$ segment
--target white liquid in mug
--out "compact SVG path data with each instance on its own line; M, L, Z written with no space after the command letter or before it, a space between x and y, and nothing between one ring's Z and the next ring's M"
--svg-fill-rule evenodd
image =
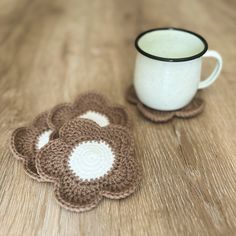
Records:
M200 39L191 34L185 32L170 30L161 30L159 31L155 31L143 36L138 43L139 47L143 49L146 52L152 55L160 57L169 58L177 58L190 57L199 53L204 49L204 45Z

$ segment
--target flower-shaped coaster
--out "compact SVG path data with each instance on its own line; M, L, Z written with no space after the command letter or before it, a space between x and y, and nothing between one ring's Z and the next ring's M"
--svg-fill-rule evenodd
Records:
M116 105L117 106L111 106L106 98L100 94L95 92L89 92L81 95L77 98L73 104L61 104L53 108L50 113L48 117L48 124L50 128L54 130L58 130L68 121L77 117L81 118L85 118L91 120L95 122L102 127L112 124L117 124L123 126L130 127L130 120L128 115L124 107Z
M126 96L126 100L131 103L137 105L137 109L141 112L144 117L154 122L160 123L162 122L166 122L174 118L174 117L183 118L190 118L195 116L199 114L203 111L204 107L204 102L201 98L195 97L188 105L181 109L173 111L159 111L148 107L141 103L138 98L134 89L133 85L128 88Z
M46 144L47 144L50 139L56 138L56 133L53 133L50 129L47 124L47 120L48 112L45 112L40 114L35 118L30 126L26 127L22 127L17 129L12 133L10 145L11 150L13 154L18 160L22 160L24 164L24 169L30 177L39 181L44 181L39 175L37 171L35 161L36 153Z
M134 144L133 139L128 128L116 125L110 125L103 128L94 122L86 119L75 118L64 125L59 132L59 138L51 141L41 149L37 155L36 162L37 168L40 174L46 180L55 184L55 196L60 205L70 210L80 212L92 209L100 202L103 197L114 199L119 199L127 197L134 192L138 185L140 180L140 171L134 153Z

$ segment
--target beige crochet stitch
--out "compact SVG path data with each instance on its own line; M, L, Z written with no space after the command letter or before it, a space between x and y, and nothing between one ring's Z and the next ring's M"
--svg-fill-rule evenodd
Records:
M112 124L118 124L122 126L130 127L131 123L128 115L125 108L121 106L117 105L110 105L109 101L102 95L96 92L88 92L81 95L77 98L73 104L60 104L53 108L49 114L48 119L48 123L49 127L53 130L59 130L63 125L63 124L72 119L77 117L84 118L94 121L102 127Z
M96 122L101 126L106 126L112 124L116 124L123 125L130 128L130 119L125 109L120 106L110 106L106 98L95 92L89 92L79 96L76 100L74 104L63 104L55 106L50 112L45 112L37 116L30 127L22 127L15 130L11 137L11 149L15 157L23 161L24 163L24 168L27 174L39 181L43 181L43 177L40 177L35 166L35 162L36 154L40 148L44 146L49 140L57 138L60 127L65 123L71 119L78 117L92 120Z
M199 114L203 111L204 107L204 102L201 98L197 97L196 97L185 107L181 109L173 111L160 111L152 109L146 106L140 102L135 92L133 85L129 87L127 91L126 96L127 101L137 106L137 108L144 117L154 122L160 123L169 121L175 117L182 118L190 118L195 116Z
M37 169L41 176L46 180L55 184L55 196L60 205L70 210L78 212L86 211L95 207L104 197L112 199L119 199L124 198L133 193L138 186L140 181L140 170L135 157L134 150L134 143L133 138L128 128L112 124L105 127L100 126L94 122L86 119L75 118L64 125L59 132L59 138L51 141L41 149L37 155L36 161Z
M35 163L35 158L36 154L44 145L48 143L48 141L53 139L57 137L57 134L52 132L47 124L47 120L48 112L44 112L40 114L33 120L32 124L27 127L22 127L17 129L12 133L10 145L11 150L15 157L19 160L23 161L24 165L24 169L27 174L32 178L39 181L44 181L39 175L36 168Z

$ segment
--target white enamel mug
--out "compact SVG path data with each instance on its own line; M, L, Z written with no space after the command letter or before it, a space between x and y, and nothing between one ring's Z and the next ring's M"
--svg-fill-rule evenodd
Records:
M222 68L222 58L218 52L212 50L208 50L208 45L205 39L201 36L193 32L177 28L160 28L143 32L135 39L135 45L138 52L136 60L134 76L134 86L138 97L142 103L151 108L166 111L179 109L187 105L194 97L198 89L202 89L211 85L217 78ZM216 65L211 75L205 80L201 81L201 72L202 58L205 57L212 57L216 59Z

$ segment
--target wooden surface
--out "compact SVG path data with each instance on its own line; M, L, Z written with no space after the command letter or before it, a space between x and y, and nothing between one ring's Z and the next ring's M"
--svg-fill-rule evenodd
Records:
M56 0L0 0L0 162L0 235L71 235L96 235L100 236L121 235L236 235L236 93L236 2L232 0L225 1L153 0ZM54 198L51 185L35 182L25 175L21 163L14 159L8 148L9 136L14 129L28 124L36 114L62 102L70 102L80 93L90 89L96 89L109 97L111 101L126 105L133 119L137 157L143 169L143 180L140 190L130 198L120 201L104 200L95 210L81 214L72 213L59 207ZM208 41L211 48L219 51L224 59L224 67L219 79L213 86L201 93L207 103L205 111L200 117L190 120L175 120L167 124L156 125L145 120L124 99L125 90L132 80L135 52L133 45L134 38L140 32L151 27L173 26L186 28L202 34ZM205 62L203 78L209 73L213 64Z

